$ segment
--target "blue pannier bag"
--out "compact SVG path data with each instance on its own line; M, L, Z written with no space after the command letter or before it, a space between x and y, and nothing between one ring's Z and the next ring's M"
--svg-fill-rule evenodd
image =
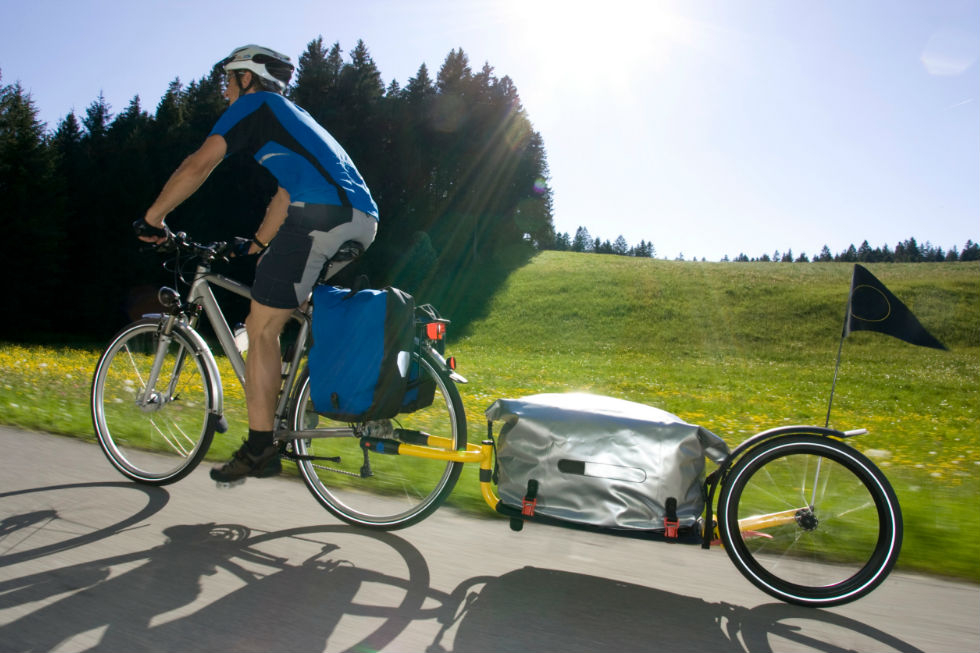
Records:
M309 354L310 394L316 412L335 420L354 422L395 417L403 408L409 381L413 345L414 315L414 298L398 289L352 291L322 284L314 290L313 299L314 305L312 327L313 343Z

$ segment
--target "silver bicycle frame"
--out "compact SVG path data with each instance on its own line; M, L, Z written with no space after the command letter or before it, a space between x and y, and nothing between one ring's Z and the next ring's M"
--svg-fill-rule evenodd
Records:
M244 358L235 343L234 333L228 323L220 306L211 289L212 284L247 299L251 299L251 288L247 285L213 272L205 265L199 265L193 282L187 296L187 302L201 306L211 325L221 347L229 361L241 385L245 388L245 367ZM286 417L286 410L291 392L308 339L310 327L310 314L308 309L297 308L290 317L299 323L300 327L293 356L276 409L276 422L281 428Z

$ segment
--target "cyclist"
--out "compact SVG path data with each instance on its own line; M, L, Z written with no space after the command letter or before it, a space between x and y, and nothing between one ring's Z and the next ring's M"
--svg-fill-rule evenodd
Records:
M236 49L219 63L225 74L224 96L230 104L202 145L177 168L143 218L133 224L139 238L147 242L164 243L170 235L164 218L197 190L213 170L228 154L248 152L277 179L279 186L245 254L262 254L257 263L250 312L245 322L249 341L245 378L249 428L248 437L229 462L210 471L213 479L222 483L242 480L247 476L267 477L281 472L278 450L273 443L275 402L281 385L281 352L278 338L292 311L306 300L328 261L345 241L356 240L366 249L374 239L378 225L378 209L365 182L347 153L309 114L282 96L294 69L288 56L251 44Z

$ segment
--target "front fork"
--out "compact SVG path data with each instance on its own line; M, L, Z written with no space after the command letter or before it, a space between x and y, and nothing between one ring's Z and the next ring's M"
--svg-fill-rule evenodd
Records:
M177 315L167 315L162 322L157 343L155 356L141 396L137 398L139 408L145 412L157 411L172 400L176 387L176 383L186 355L186 350L182 347L178 354L173 373L165 393L157 392L157 385L168 350L173 340L172 332L177 319Z
M178 397L177 393L179 380L188 355L188 348L182 344L179 349L166 389L162 392L157 390L167 353L174 339L173 332L181 322L182 313L176 305L169 313L161 316L156 351L151 369L145 383L142 395L137 398L138 408L145 412L155 412ZM196 309L186 313L186 325L193 331L200 315ZM217 413L219 431L224 432L227 428L224 417Z

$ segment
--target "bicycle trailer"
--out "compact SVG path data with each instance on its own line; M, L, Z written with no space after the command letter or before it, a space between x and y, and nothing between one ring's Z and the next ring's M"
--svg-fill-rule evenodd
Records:
M653 407L614 398L581 393L535 395L519 399L499 399L486 411L491 437L494 422L499 422L494 475L500 500L497 511L512 517L511 527L519 531L525 519L628 533L661 535L670 538L699 532L697 526L704 509L705 456L721 464L730 451L722 439L701 426L689 424L672 414Z

